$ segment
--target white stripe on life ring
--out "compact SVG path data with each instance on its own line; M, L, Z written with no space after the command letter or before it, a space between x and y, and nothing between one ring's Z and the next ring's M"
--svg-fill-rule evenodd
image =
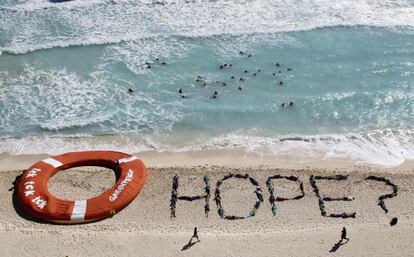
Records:
M71 221L76 221L76 222L80 221L84 221L85 217L86 210L87 204L87 200L80 200L74 202L74 206L71 217Z
M60 162L52 158L48 158L48 159L43 160L43 162L48 164L54 167L55 168L57 168L64 165Z
M119 164L130 162L139 159L135 156L131 156L131 157L119 159L118 161L118 165Z

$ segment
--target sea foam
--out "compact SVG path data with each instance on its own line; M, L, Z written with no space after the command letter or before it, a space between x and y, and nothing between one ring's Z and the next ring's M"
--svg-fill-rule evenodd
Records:
M22 54L37 50L62 47L110 44L114 44L162 35L193 37L210 37L220 35L236 35L309 30L319 28L341 26L406 27L410 28L414 27L414 8L412 3L402 0L385 1L355 0L331 1L327 0L309 1L286 0L282 1L263 1L257 0L235 1L196 1L192 2L182 1L75 1L58 4L52 4L45 0L40 2L36 1L26 1L4 7L0 11L0 29L4 35L3 41L0 45L0 50L10 54Z

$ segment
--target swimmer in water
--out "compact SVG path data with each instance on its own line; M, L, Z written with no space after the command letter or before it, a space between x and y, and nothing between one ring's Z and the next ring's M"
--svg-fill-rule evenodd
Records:
M279 85L283 85L283 81L281 81L280 80Z
M282 108L285 107L285 103L283 102L281 105Z
M130 93L131 95L134 91L130 88L128 90L129 95Z
M242 90L242 87L240 86L239 85L238 90Z
M281 65L277 62L276 65L278 67Z
M242 77L241 76L240 81L244 81L246 80Z
M211 98L215 98L213 99L217 98L218 92L216 90Z
M232 76L231 75L231 79L234 79L236 77Z
M293 106L294 104L295 103L291 102L290 101L289 106Z

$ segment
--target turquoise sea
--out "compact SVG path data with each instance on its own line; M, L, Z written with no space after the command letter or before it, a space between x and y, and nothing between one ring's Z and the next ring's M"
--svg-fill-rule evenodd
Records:
M338 159L392 166L414 158L414 0L398 0L376 1L372 0L312 1L299 0L191 1L174 0L168 1L99 0L52 3L45 0L0 0L0 152L14 154L61 153L74 150L97 149L113 149L131 152L155 149L159 151L184 151L204 149L232 149L241 147L265 155L297 155L299 159L313 158ZM177 92L183 90L184 98ZM216 90L217 98L211 98Z

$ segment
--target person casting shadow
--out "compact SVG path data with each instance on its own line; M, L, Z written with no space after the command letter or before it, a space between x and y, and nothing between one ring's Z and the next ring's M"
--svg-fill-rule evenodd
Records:
M345 244L349 242L349 238L347 238L347 234L346 229L344 226L341 232L341 239L333 246L329 252L336 252L340 247L340 246Z
M199 242L200 242L200 240L198 236L197 226L196 228L195 226L194 230L193 235L190 240L181 250L182 251L186 250L190 248L195 244ZM193 242L191 241L195 238L198 241Z

